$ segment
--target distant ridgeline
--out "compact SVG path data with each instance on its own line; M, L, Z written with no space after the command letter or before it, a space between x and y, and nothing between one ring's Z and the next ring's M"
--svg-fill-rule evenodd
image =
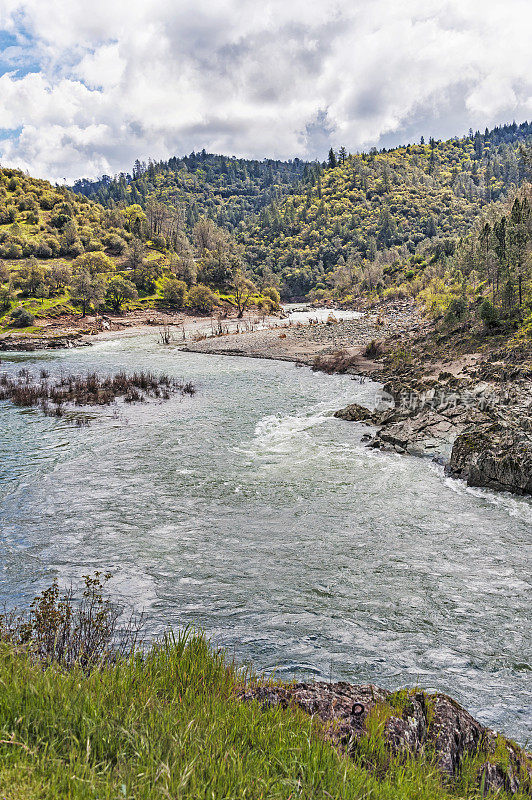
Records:
M502 199L521 184L528 174L521 148L532 141L532 123L525 122L519 125L515 123L445 141L430 140L391 149L351 155L343 148L324 162L282 161L254 161L209 154L204 151L162 162L135 163L132 175L104 176L98 181L78 180L73 190L108 207L137 204L146 209L158 202L177 209L183 231L191 232L198 219L204 215L232 233L244 250L245 259L256 276L276 274L286 296L303 296L313 289L329 290L331 273L347 265L358 270L363 264L405 262L414 254L430 249L440 255L452 255L455 240L469 230L486 205Z
M132 175L123 173L113 178L105 175L99 180L93 181L82 179L75 182L73 190L105 206L138 204L144 207L151 200L156 200L173 206L181 211L184 224L190 231L201 216L209 217L217 224L231 231L250 215L255 214L272 202L279 202L286 193L298 185L303 175L305 163L298 158L288 161L267 159L263 161L240 159L206 153L205 150L181 158L173 157L166 161L135 162Z

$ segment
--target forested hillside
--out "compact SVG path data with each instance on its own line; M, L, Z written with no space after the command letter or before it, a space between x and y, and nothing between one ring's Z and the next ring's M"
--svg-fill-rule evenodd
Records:
M75 191L106 206L140 204L144 209L152 199L167 204L179 211L182 226L190 231L201 216L209 217L217 224L232 231L244 220L270 203L279 201L287 192L298 184L302 176L305 164L298 158L287 162L269 159L263 161L240 159L206 153L204 150L181 158L174 157L164 161L143 163L136 161L131 175L123 173L113 178L104 175L99 181L77 180L73 187Z
M388 267L399 262L405 264L412 255L438 252L442 256L452 255L455 240L469 230L484 207L518 188L527 174L520 148L532 139L532 125L525 123L519 126L515 124L455 139L404 146L387 151L348 155L343 148L338 155L331 151L327 165L315 164L306 168L306 181L283 202L275 202L261 212L259 218L245 229L241 236L252 270L276 273L283 282L285 295L302 296L314 288L325 291L351 282L354 273L363 276L364 286L369 289L377 287Z
M224 297L241 311L241 296L259 300L256 287L261 287L263 307L276 306L279 288L285 298L304 297L352 303L362 296L372 301L398 297L416 298L432 315L446 314L452 306L460 318L464 306L489 301L493 306L493 319L525 318L528 314L531 235L529 188L531 124L513 125L442 142L431 140L386 151L349 155L343 147L322 163L248 161L203 153L147 165L136 163L133 175L93 182L79 181L74 191L31 178L16 170L0 169L0 275L2 316L8 317L20 303L30 306L31 314L59 313L73 304L83 311L108 305L118 310L129 303L166 303L209 311Z
M80 314L105 308L118 312L127 307L189 308L194 311L209 312L217 305L236 308L239 315L251 302L268 311L277 306L280 297L274 288L262 286L262 296L247 278L235 243L228 233L206 218L199 218L188 238L182 226L179 211L159 202L147 203L146 214L138 203L107 208L63 187L53 187L49 182L32 178L17 170L0 168L0 327L32 328L36 317ZM223 296L212 290L223 290Z

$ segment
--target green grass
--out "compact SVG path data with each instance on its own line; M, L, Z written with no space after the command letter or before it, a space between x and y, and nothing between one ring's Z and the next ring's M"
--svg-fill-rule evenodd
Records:
M212 649L202 634L186 632L152 648L145 658L138 656L87 675L80 670L62 671L56 666L42 667L5 645L0 645L0 798L7 800L83 798L134 798L138 800L176 799L267 798L357 798L367 800L441 800L452 797L477 798L481 795L473 787L457 793L444 786L430 760L395 760L383 749L382 726L377 718L354 760L342 756L324 740L315 721L303 712L264 709L257 703L241 703L234 694L245 676L220 652Z

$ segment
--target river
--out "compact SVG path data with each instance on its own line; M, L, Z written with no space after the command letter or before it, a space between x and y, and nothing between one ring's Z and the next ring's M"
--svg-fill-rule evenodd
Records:
M343 679L395 688L408 684L446 691L465 705L477 718L523 742L532 732L530 589L531 500L464 487L429 461L368 450L361 442L363 427L333 419L330 413L349 402L375 403L379 387L344 376L327 376L287 363L186 353L157 344L157 332L98 341L93 347L50 352L3 355L2 371L48 369L49 373L149 369L192 380L198 389L195 397L97 411L89 428L0 403L0 593L8 605L23 605L57 575L64 584L96 569L111 570L113 596L146 612L152 634L194 622L239 659L280 676Z

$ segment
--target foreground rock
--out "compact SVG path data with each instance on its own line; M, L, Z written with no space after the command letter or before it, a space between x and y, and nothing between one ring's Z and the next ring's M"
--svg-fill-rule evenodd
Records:
M477 722L468 712L448 696L440 693L428 694L418 690L405 690L393 693L370 685L357 685L341 682L331 684L318 682L276 686L259 685L245 688L240 697L246 701L259 701L265 708L278 707L284 708L295 707L317 717L324 725L325 736L344 752L352 755L377 729L382 735L390 757L401 755L418 757L425 753L428 757L434 754L438 768L446 779L458 779L465 766L475 771L477 782L485 793L502 789L513 794L519 791L532 797L532 757L514 743Z

